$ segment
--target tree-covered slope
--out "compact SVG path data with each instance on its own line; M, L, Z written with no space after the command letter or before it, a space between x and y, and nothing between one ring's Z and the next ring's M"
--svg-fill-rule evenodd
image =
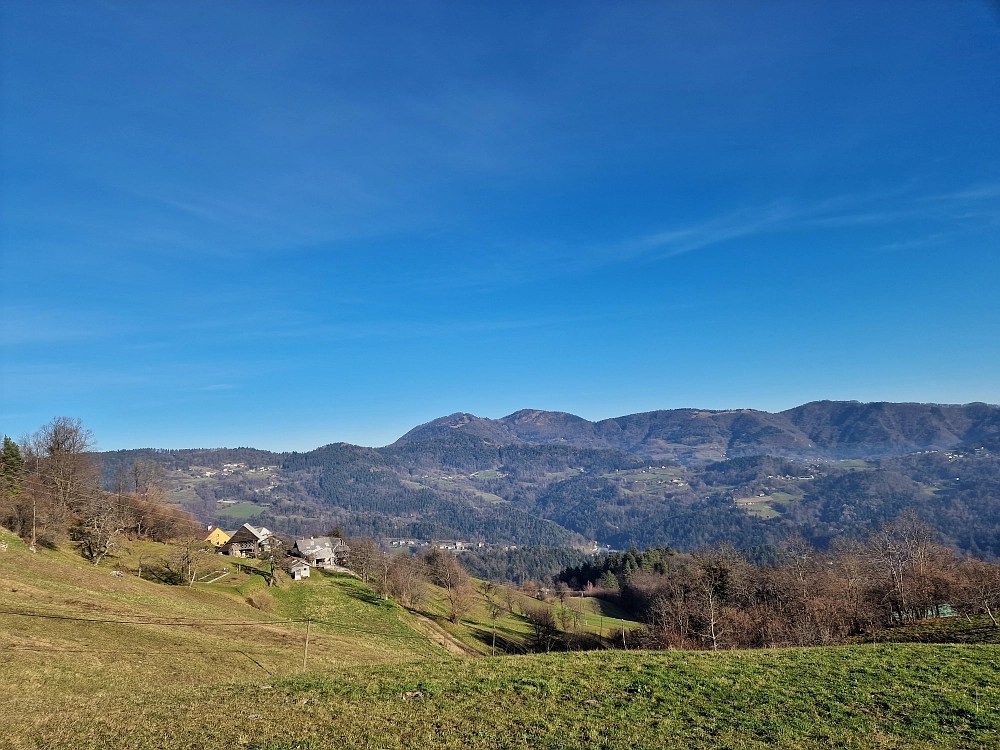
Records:
M775 414L751 409L727 410L674 409L640 413L593 422L568 413L525 409L494 421L467 414L454 414L414 428L400 439L400 443L428 440L450 433L468 433L502 443L517 441L620 450L655 459L674 458L683 461L762 454L840 459L874 457L907 453L920 450L952 448L971 440L984 440L1000 435L1000 408L986 404L950 405L878 402L874 403L817 401Z
M725 540L744 547L774 543L798 532L821 544L836 534L859 534L913 506L954 547L1000 557L997 407L817 402L778 415L754 411L663 410L593 423L570 414L524 410L498 421L458 414L418 427L389 447L368 448L339 443L306 452L281 454L245 449L166 451L121 451L103 455L106 482L136 459L162 463L172 495L204 522L232 528L249 518L289 533L320 533L340 525L346 533L526 545L570 545L593 541L615 548L667 544L683 550Z

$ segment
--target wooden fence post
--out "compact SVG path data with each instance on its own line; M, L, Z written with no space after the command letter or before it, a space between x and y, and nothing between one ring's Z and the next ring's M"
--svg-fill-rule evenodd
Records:
M307 618L307 626L304 649L303 661L302 668L302 672L306 671L308 653L309 639L310 628L311 624L311 620Z

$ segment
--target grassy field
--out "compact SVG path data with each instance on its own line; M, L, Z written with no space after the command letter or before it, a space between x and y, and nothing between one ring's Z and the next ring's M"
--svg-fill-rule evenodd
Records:
M492 504L503 503L508 503L505 499L495 494L491 493L482 492L478 492L477 495L480 499Z
M242 520L246 520L267 510L267 508L253 503L244 501L232 504L219 504L216 514L221 517L225 517Z
M773 508L770 503L763 499L759 502L741 505L746 511L750 515L766 519L778 517L781 514Z
M428 660L266 680L233 674L229 684L181 688L151 685L136 689L110 675L92 692L72 692L38 684L32 691L14 690L2 710L6 733L0 745L11 748L269 748L521 748L990 748L1000 736L1000 675L994 646L889 645L763 652L701 653L597 652L546 656Z
M676 467L666 467L654 466L647 468L608 473L603 476L623 483L622 491L629 495L640 494L656 494L690 488L686 481L676 484L671 481L684 473Z
M270 588L253 572L234 573L213 584L168 586L86 564L72 549L28 552L19 540L0 532L9 549L0 553L0 610L48 617L0 614L0 749L67 748L78 750L141 748L249 748L283 750L298 748L648 748L994 748L1000 735L1000 647L994 643L866 643L832 648L720 653L618 651L473 658L458 658L427 636L428 628L445 628L472 653L487 653L488 621L480 603L458 626L447 623L439 591L425 605L427 622L378 597L350 576L318 575L306 582ZM592 628L620 613L597 600L583 600L588 613L583 627ZM156 545L137 546L115 565L124 569L156 554ZM499 624L511 639L525 638L528 626L521 617L504 617ZM964 640L958 619L940 624L939 640ZM301 674L306 632L303 619L311 620L307 671Z
M766 519L778 517L782 513L775 507L790 503L801 499L801 495L793 495L789 493L781 492L773 492L763 497L755 502L743 504L737 499L737 503L751 515Z
M550 608L559 622L561 609L576 609L581 615L577 623L569 625L569 629L575 629L582 633L601 635L617 640L623 626L629 631L640 626L630 616L611 603L592 597L574 598L566 601L565 607L556 601L541 602L516 592L514 596L515 614L505 615L496 622L497 641L503 650L503 643L509 652L520 653L527 651L533 627L522 614L526 606ZM493 624L488 615L485 600L478 595L473 606L458 624L448 621L448 607L443 591L431 586L429 599L421 605L422 613L464 645L470 652L486 655L492 654L492 642Z
M857 637L851 640L860 644L883 643L914 643L983 644L1000 645L1000 627L994 626L987 616L983 615L968 620L960 616L934 619L918 624L899 627L862 637Z
M33 555L15 537L0 535L9 548L0 554L0 613L0 645L0 650L13 656L0 664L0 685L32 685L35 678L87 682L113 671L123 679L141 682L153 675L168 674L170 681L185 684L212 682L249 669L255 679L293 673L301 667L306 623L286 621L311 619L309 663L322 670L352 665L427 658L447 653L413 627L413 617L393 603L379 601L366 586L350 576L320 574L301 585L268 588L260 576L234 572L216 583L170 586L128 575L120 579L112 576L110 567L93 567L72 551L41 550ZM133 570L140 551L145 553L145 565L154 565L157 544L138 546L115 565ZM88 622L84 620L119 621L152 620L156 623L137 625L118 622ZM225 558L211 558L212 570L227 563Z
M491 469L489 470L482 470L474 473L470 475L470 479L471 478L482 480L488 480L495 479L498 474L498 470Z

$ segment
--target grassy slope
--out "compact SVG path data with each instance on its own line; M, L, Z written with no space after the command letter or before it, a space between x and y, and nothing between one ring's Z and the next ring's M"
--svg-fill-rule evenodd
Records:
M263 591L259 577L238 576L221 584L170 587L133 578L119 581L68 552L30 553L6 534L11 549L0 554L0 609L126 618L141 616L208 618L261 622L277 617L308 617L328 623L311 626L310 673L300 676L302 626L188 627L109 625L0 616L0 748L131 748L462 747L594 747L793 748L990 747L1000 734L1000 647L993 645L870 644L835 648L723 653L598 652L544 656L459 659L420 636L407 612L373 598L369 590L348 577L326 576L272 591L274 611L268 615L246 605L245 597ZM453 629L464 640L475 641L471 625Z
M277 681L206 687L122 690L111 677L106 691L93 693L14 693L5 721L8 747L139 748L196 748L249 747L278 749L344 747L602 748L665 747L690 748L993 748L1000 733L1000 673L995 646L888 645L766 652L688 653L609 652L468 660L458 659L346 669L327 676L309 675Z
M118 581L106 567L91 567L72 552L43 550L32 556L20 541L4 533L9 550L0 553L0 610L100 619L169 618L251 623L245 626L200 625L196 627L156 625L122 625L0 615L0 651L11 650L12 657L0 664L0 684L34 687L37 680L63 682L68 690L114 670L118 675L142 682L152 674L166 674L170 683L199 684L252 671L254 678L293 673L301 664L305 630L304 624L269 625L268 621L311 618L323 621L311 625L310 662L319 669L430 657L442 651L411 627L411 616L391 603L378 602L367 588L349 576L319 575L302 584L268 590L260 576L234 575L215 584L196 584L192 587L168 586L130 576ZM271 601L271 611L264 612L247 605L247 596Z
M215 514L221 518L230 519L234 521L244 522L248 519L260 514L268 509L268 507L248 502L242 502L230 505L221 505Z
M443 590L433 586L428 586L429 596L421 606L422 613L431 618L440 626L475 652L485 655L490 654L491 650L493 624L489 617L485 599L477 592L474 605L458 624L451 623L448 618L449 607ZM641 626L615 605L596 598L586 597L567 600L566 608L578 607L582 616L577 628L582 632L613 637L617 640L624 622L625 629L631 630ZM523 613L525 607L543 607L551 609L557 617L562 606L555 600L543 602L515 592L514 599L515 613L498 619L496 626L498 644L507 643L509 651L516 653L525 651L531 638L532 626Z

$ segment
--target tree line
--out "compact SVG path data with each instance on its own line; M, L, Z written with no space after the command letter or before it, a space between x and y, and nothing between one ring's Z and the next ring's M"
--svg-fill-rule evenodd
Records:
M783 545L779 560L757 565L731 545L718 545L686 555L664 547L611 555L561 572L560 579L572 586L615 597L646 625L642 644L654 648L748 648L831 644L896 626L946 615L986 615L995 627L1000 603L1000 566L957 554L938 542L934 531L911 510L862 539L837 538L822 552L798 537Z
M530 546L526 547L488 549L466 551L461 556L461 564L472 575L483 580L510 582L519 585L528 581L549 582L565 568L586 563L592 556L587 553L570 547Z
M103 486L100 464L92 452L95 440L79 419L58 417L16 442L5 435L0 453L0 524L27 541L33 552L39 545L52 546L59 540L68 537L77 544L82 554L96 565L130 538L163 541L195 533L200 527L188 514L167 508L162 484L163 470L157 462L139 459L118 466L108 489Z
M456 624L475 604L475 595L471 578L453 555L435 548L418 555L398 554L389 554L383 551L376 540L369 538L350 538L348 542L350 553L348 565L363 582L371 586L377 595L385 599L393 599L409 609L419 608L427 599L429 583L442 587L447 602L449 619Z

